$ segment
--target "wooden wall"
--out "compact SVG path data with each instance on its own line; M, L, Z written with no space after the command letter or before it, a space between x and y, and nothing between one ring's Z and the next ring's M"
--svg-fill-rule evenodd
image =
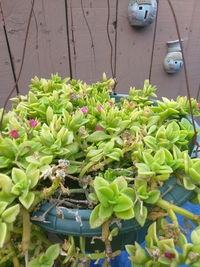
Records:
M20 92L24 94L28 91L29 80L36 75L40 77L50 77L50 74L58 72L63 77L69 76L69 63L67 42L65 0L35 0L34 13L32 17L24 64L19 83ZM111 76L110 57L110 47L106 30L108 11L107 0L82 0L84 9L81 6L81 0L68 0L69 27L73 77L90 83L100 79L103 72L107 72L107 76ZM117 92L127 93L130 86L142 87L144 79L148 78L153 41L154 23L146 29L136 30L129 25L127 19L127 12L128 0L119 0L117 56L117 77L118 81ZM173 18L167 0L159 0L159 6L157 30L152 72L152 83L158 86L158 96L166 96L170 98L186 94L184 75L183 71L175 75L167 75L163 69L163 60L167 52L166 42L178 39ZM184 45L188 66L189 78L193 96L195 97L200 83L200 25L199 21L200 5L200 0L172 0L178 20ZM3 9L16 72L18 73L22 58L22 52L29 13L31 6L31 0L1 0ZM13 78L2 23L0 29L0 77L1 107L13 84ZM115 26L116 0L110 0L110 18L109 31L114 46ZM92 36L92 40L83 14L83 9L88 22Z

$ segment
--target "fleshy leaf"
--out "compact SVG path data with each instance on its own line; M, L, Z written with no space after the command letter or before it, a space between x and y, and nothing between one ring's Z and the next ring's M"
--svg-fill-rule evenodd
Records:
M122 212L130 209L133 205L133 204L132 200L128 197L124 195L122 195L117 199L117 203L114 207L113 210L116 212Z
M35 172L27 173L27 178L30 182L29 187L31 189L35 187L37 185L39 178L40 171L38 170L33 171Z
M8 203L4 201L1 201L0 204L0 216L2 214L8 205Z
M2 248L4 244L7 232L7 227L6 223L2 222L0 222L0 248Z
M9 176L2 174L0 174L0 188L2 188L2 192L3 191L7 193L9 193L11 189L12 185L12 181Z
M105 187L109 185L109 183L103 178L99 176L97 176L94 181L94 188L97 189L103 186L105 186Z
M116 217L117 217L124 220L128 220L134 218L135 215L134 212L133 208L129 208L131 209L125 211L119 212L115 212Z
M197 227L196 229L192 231L191 236L192 243L196 245L200 244L200 227Z
M117 184L119 191L120 191L125 188L127 188L127 184L126 180L122 177L117 177L114 181L113 183Z
M125 188L121 190L121 194L124 194L128 197L134 202L136 200L136 196L135 192L133 188L128 187L126 188Z
M145 202L150 204L154 204L159 200L160 196L160 191L158 190L153 190L149 192L148 195L148 199L145 200Z
M104 132L102 131L97 131L93 133L87 137L87 141L90 142L97 142L105 140L111 137Z
M19 199L23 206L27 209L29 209L33 202L35 198L35 196L33 192L29 192L26 197L24 197L20 196Z
M15 220L17 215L19 214L20 208L19 204L17 204L13 206L8 208L8 209L5 210L1 216L3 220L7 223L13 223Z
M96 192L98 199L102 204L106 206L107 204L108 206L108 201L113 199L114 194L112 190L108 187L102 187L98 189L97 188Z
M161 149L155 153L154 160L158 163L162 165L163 163L164 165L165 159L165 153L163 149Z
M135 213L135 217L139 224L143 227L146 221L147 215L147 208L142 205L139 204L141 203L137 203L134 208Z
M103 219L109 219L112 215L113 211L113 207L112 205L106 206L106 207L101 204L100 203L99 213L99 217L101 217Z
M25 172L22 170L17 168L13 168L12 171L12 179L16 184L21 182L27 180L27 178Z
M100 206L102 204L100 204L96 206L92 211L90 215L89 224L90 222L90 227L93 229L98 227L102 225L106 220L107 219L104 219L99 216L99 212Z
M60 245L58 244L53 244L55 245L51 245L47 250L45 254L45 256L48 256L46 257L52 260L54 260L59 256L60 250Z

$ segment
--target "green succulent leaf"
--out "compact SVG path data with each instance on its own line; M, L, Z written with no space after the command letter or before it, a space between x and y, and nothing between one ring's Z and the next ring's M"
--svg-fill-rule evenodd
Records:
M13 206L8 208L2 213L1 218L2 218L4 222L9 223L13 223L15 220L20 211L20 207L19 204L17 204Z
M197 227L196 229L192 231L191 236L192 243L196 245L200 244L200 227Z
M119 191L123 190L123 189L127 188L127 184L128 185L126 181L123 177L118 177L114 180L113 184L114 182L117 186Z
M103 141L111 137L104 132L102 131L97 131L93 133L87 137L87 141L89 142L93 142L91 143L96 142Z
M9 193L11 189L13 184L12 185L12 181L9 176L6 175L1 173L0 176L0 187L2 190L3 191L7 193Z
M118 196L119 194L119 189L116 183L114 182L110 184L109 187L113 192L114 194L114 198Z
M145 164L149 165L148 166L152 164L154 161L154 159L152 155L151 154L147 152L143 152L143 157Z
M133 203L134 201L135 203L136 198L136 194L133 188L128 187L123 189L122 189L120 193L125 195L131 199Z
M37 184L39 180L39 176L40 172L39 170L36 170L30 173L27 173L27 178L29 181L29 187L30 189L34 188Z
M8 203L4 201L1 201L0 204L0 216L2 214L8 205Z
M56 245L51 245L43 255L39 256L36 258L32 260L28 263L28 267L52 267L54 265L54 261L56 260L60 253L60 248L59 244L54 244Z
M55 245L51 245L47 250L45 254L46 257L52 260L54 260L59 256L60 252L60 245L58 244L53 244Z
M13 168L12 171L12 179L15 183L15 184L19 183L23 181L26 181L27 179L25 172L22 170L17 168Z
M29 209L31 205L32 205L35 198L35 194L33 192L29 192L25 197L21 196L20 195L19 199L23 206L27 209Z
M147 209L146 207L142 205L138 202L135 206L134 208L135 216L135 217L139 224L143 227L146 221L147 215L148 211L147 213Z
M193 181L190 181L188 177L184 177L183 180L184 187L188 190L194 190L196 186L195 185L195 184L191 182Z
M178 241L178 245L177 243L178 247L180 247L182 250L183 248L187 243L187 239L183 233L179 233Z
M92 229L100 227L106 220L106 218L102 218L99 216L99 212L101 204L98 204L92 211L90 215L90 219L89 220L90 226Z
M101 219L105 219L108 220L112 215L113 211L113 207L112 205L106 206L102 206L104 205L100 204L99 213L99 217L103 218Z
M157 163L161 165L165 163L165 153L164 149L161 149L155 153L154 159Z
M128 197L124 195L122 195L116 200L116 204L113 209L116 212L122 212L130 209L133 205L133 204L132 200Z
M114 192L108 187L102 187L100 188L96 190L95 189L98 199L103 205L108 206L108 201L113 199L114 195Z
M189 170L189 174L192 181L197 183L200 184L200 176L199 172L197 172L194 168L190 168Z
M117 217L124 220L128 220L134 218L135 215L134 212L133 208L130 208L130 209L120 212L115 212L116 217Z
M150 204L154 204L159 200L160 196L160 191L158 190L153 190L149 192L148 195L148 197L145 201L144 199L145 202Z
M97 189L103 187L107 187L109 185L108 181L107 181L103 178L99 176L97 176L94 181L94 187L96 191Z
M7 231L7 227L6 223L2 222L0 222L0 248L2 248L4 244L6 237Z

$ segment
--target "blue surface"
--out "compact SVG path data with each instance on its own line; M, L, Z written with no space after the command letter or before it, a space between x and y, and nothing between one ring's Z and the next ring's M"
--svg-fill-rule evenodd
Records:
M126 251L124 251L112 261L111 266L114 267L131 267L131 264L128 258L128 255ZM195 214L200 215L200 209L199 205L195 205L190 203L191 202L186 202L182 207ZM192 231L186 228L185 229L184 222L184 217L179 215L177 215L179 222L180 226L186 231L188 240L189 240L190 235ZM90 267L101 267L102 265L103 260L100 260L98 264L91 263ZM186 267L190 265L188 265L179 265L182 267ZM145 244L146 243L141 244L144 246Z

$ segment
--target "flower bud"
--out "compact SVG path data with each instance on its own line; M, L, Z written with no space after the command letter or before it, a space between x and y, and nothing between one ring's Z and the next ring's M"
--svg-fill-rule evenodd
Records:
M29 119L29 125L31 128L35 128L38 124L39 123L35 120L31 119L30 121Z
M88 108L86 107L82 107L80 110L85 114L87 114L88 110Z
M96 131L104 131L104 129L101 125L97 125L95 128Z
M17 139L19 136L19 134L17 130L12 130L10 131L10 135L13 139Z
M108 101L108 104L112 107L114 104L112 101Z
M100 112L103 108L103 106L101 105L98 106L98 111Z

